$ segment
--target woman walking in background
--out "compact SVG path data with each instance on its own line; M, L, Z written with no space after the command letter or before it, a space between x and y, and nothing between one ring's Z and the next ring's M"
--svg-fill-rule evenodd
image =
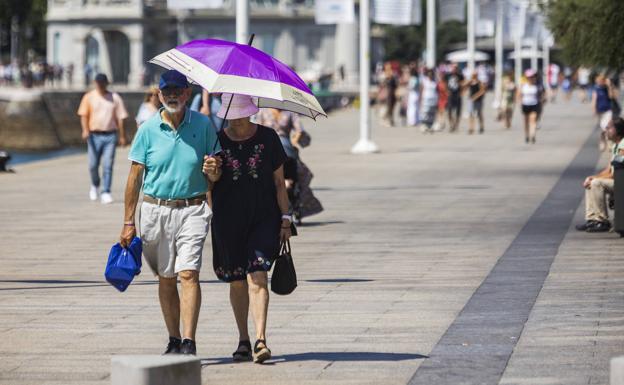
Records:
M421 130L424 133L433 133L432 127L436 117L438 98L437 85L434 77L434 73L432 69L427 68L421 84L421 88L420 109L421 113L420 118L422 126Z
M517 92L517 100L522 106L522 112L524 116L524 120L525 142L528 143L530 142L534 144L536 141L536 136L537 118L540 107L540 100L541 96L536 77L536 71L529 69L525 71L525 81L523 81Z
M161 106L160 101L158 97L158 87L152 86L145 93L143 101L140 106L135 119L138 127L144 122L154 115L158 111Z
M417 64L413 63L410 67L410 77L408 83L408 92L406 113L407 115L407 125L412 126L418 125L419 121L420 87L420 81Z
M482 110L483 108L483 101L486 90L484 83L479 80L476 72L474 72L471 77L468 83L469 95L471 103L470 112L469 129L468 134L474 134L475 118L477 118L479 122L479 133L484 134L484 123Z
M438 76L437 90L438 94L437 115L437 119L436 123L434 127L434 131L441 131L446 128L447 114L447 106L449 94L447 85L446 80L444 75L441 71Z
M503 79L502 83L501 102L501 112L504 123L504 127L507 129L510 129L512 120L515 103L516 93L516 86L514 82L512 74L507 74Z

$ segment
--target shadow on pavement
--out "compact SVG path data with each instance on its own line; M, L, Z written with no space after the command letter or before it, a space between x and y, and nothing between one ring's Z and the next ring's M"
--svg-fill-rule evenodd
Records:
M334 279L313 279L305 280L305 282L316 283L354 283L367 282L371 282L375 280L369 279L360 279L340 278L336 278Z
M405 353L362 352L310 352L306 353L288 354L275 356L263 365L287 362L312 361L343 362L368 362L401 361L421 359L425 359L429 356L419 354ZM205 358L201 359L201 363L202 367L214 365L234 364L230 357L225 358Z
M24 287L20 287L0 288L0 291L16 291L20 290L55 289L80 288L84 288L103 287L110 286L106 281L99 281L91 280L93 281L71 280L0 280L0 283L16 283L44 285L61 285L59 286L46 286ZM133 286L140 285L157 285L159 281L153 281L151 282L136 282L132 283ZM215 280L201 280L200 284L211 284L218 283L221 281Z
M303 222L300 224L296 226L299 227L314 227L325 226L335 224L343 224L346 222L342 221L326 221L324 222Z

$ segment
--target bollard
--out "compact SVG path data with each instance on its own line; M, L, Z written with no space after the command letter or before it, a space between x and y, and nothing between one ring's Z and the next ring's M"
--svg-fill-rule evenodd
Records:
M193 356L173 355L155 356L157 355L121 355L119 356L113 356L111 360L111 385L201 385L201 368L200 359Z
M611 359L610 364L610 385L624 385L624 356L618 356L620 357L615 357Z

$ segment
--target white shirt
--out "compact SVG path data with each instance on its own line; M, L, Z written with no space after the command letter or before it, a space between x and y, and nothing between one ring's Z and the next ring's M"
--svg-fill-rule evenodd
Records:
M521 88L522 104L528 106L533 106L538 104L538 89L537 85L533 84L523 84Z

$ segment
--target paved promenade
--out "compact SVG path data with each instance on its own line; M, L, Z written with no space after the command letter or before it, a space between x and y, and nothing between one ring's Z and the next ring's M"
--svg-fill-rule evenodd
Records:
M504 130L487 108L485 135L467 135L464 121L461 133L424 135L414 128L374 126L375 140L383 152L365 157L348 153L357 136L357 111L342 111L306 125L313 137L312 146L301 154L316 175L312 184L326 211L309 219L292 245L301 286L290 296L270 298L268 341L275 357L268 365L230 364L237 337L226 286L215 281L208 246L202 273L203 302L198 333L198 354L203 360L203 384L491 384L608 384L609 357L624 355L624 242L614 233L590 234L576 232L570 225L582 219L582 176L608 161L599 155L589 106L575 103L547 105L536 145L525 145L518 114L510 131ZM160 354L167 338L157 299L157 286L147 267L125 294L119 293L102 280L108 250L120 231L123 207L121 201L107 207L89 201L86 155L81 154L17 166L17 173L0 176L0 384L109 384L110 357L115 354ZM128 170L127 149L118 150L112 194L120 200Z

